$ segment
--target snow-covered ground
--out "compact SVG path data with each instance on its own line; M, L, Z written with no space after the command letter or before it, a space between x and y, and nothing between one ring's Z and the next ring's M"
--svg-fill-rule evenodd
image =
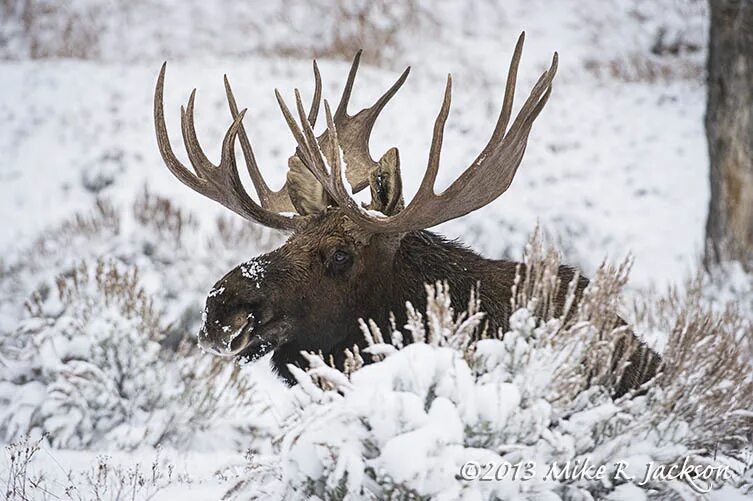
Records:
M54 303L55 277L82 259L91 265L103 256L139 268L140 284L171 331L196 329L202 296L228 268L280 242L277 236L245 227L234 215L223 219L245 237L226 238L216 224L224 209L185 188L165 169L156 147L152 114L154 86L161 62L167 58L166 113L173 146L182 156L179 109L197 87L197 132L210 158L218 159L221 139L230 123L221 78L227 73L241 107L248 107L245 123L264 175L275 189L284 181L286 160L295 147L272 94L276 87L289 97L296 87L309 97L313 86L309 54L317 53L327 99L337 101L350 63L328 51L335 11L323 2L289 2L291 15L286 19L259 5L226 12L215 2L142 3L101 24L90 2L73 1L70 12L90 12L100 36L85 59L30 59L28 38L14 33L12 19L0 24L5 43L0 69L0 210L4 223L0 238L0 333L17 354L27 335L37 347L47 342L39 325L60 326ZM630 253L635 259L627 290L636 297L651 287L682 283L698 269L708 200L708 161L703 124L706 3L699 0L579 1L446 2L420 3L417 18L378 48L362 47L382 56L379 64L362 65L352 100L352 111L372 103L407 64L413 67L407 83L385 110L372 135L371 152L376 157L391 146L399 147L407 199L415 191L425 168L433 121L438 111L446 73L453 73L453 99L437 188L448 186L486 143L501 104L507 67L518 33L527 31L515 102L519 105L556 50L561 58L552 97L533 129L523 163L509 191L488 207L437 228L489 257L521 257L527 239L538 223L568 262L592 277L604 259L617 262ZM160 450L160 471L173 470L169 483L160 477L156 499L218 499L240 479L257 474L250 465L275 463L247 461L244 441L222 423L203 423L197 442L178 440ZM79 500L93 497L87 483L106 454L108 465L122 464L126 485L136 462L149 477L156 452L152 443L128 443L127 449L113 448L112 435L94 435L89 443L42 445L31 466L55 491ZM270 410L262 421L284 421L307 395L282 388L261 362L241 372ZM38 373L8 362L11 351L0 354L0 416L17 412L8 374L58 384L65 355L42 362ZM170 201L182 228L143 221L144 190ZM98 214L92 231L78 225L70 238L57 229L76 214ZM425 433L437 413L451 404L441 402L418 418ZM24 302L35 292L43 291L38 314L26 312ZM257 454L270 454L283 438L275 436L258 446ZM1 443L21 439L0 419ZM51 36L35 43L53 47L60 32L47 26ZM104 200L113 213L94 210L98 200ZM313 15L324 21L305 33ZM355 415L362 411L361 402L348 402ZM0 459L0 479L10 467ZM376 26L398 22L388 15ZM750 285L740 284L733 289L750 292ZM25 404L36 410L33 394ZM235 426L241 418L223 416ZM679 53L662 48L676 43ZM638 493L624 490L622 500ZM463 414L458 427L472 419ZM750 296L732 297L743 304ZM406 15L393 7L389 15ZM330 412L321 401L317 410Z
M615 65L630 76L632 50L650 61L653 55L647 50L662 25L702 44L705 26L694 26L700 16L675 20L681 2L668 1L644 14L656 16L639 22L639 12L618 17L619 3L522 2L494 10L485 2L473 2L469 20L455 21L459 5L446 1L439 36L415 34L406 50L389 62L390 69L363 67L353 98L353 109L370 104L397 76L405 64L413 66L409 80L388 107L374 129L371 149L375 154L399 146L408 193L415 190L425 167L434 116L439 108L446 72L454 73L453 108L448 125L438 189L448 185L468 165L487 141L500 106L509 59L519 31L526 30L527 38L519 77L517 103L521 102L555 50L560 53L560 68L551 100L534 129L523 164L511 190L489 207L439 230L460 237L491 257L517 253L537 221L560 240L567 259L590 275L606 255L617 259L629 252L636 256L632 285L676 282L696 266L701 246L708 194L707 156L703 126L705 91L701 74L694 78L669 77L653 81L593 76ZM151 102L161 57L146 62L27 61L2 63L2 212L11 223L0 236L2 248L19 248L48 226L92 205L98 183L113 183L96 192L127 206L144 183L206 219L220 210L176 182L163 165L155 145ZM227 72L241 105L250 108L246 120L260 165L273 186L282 185L288 156L294 144L275 101L272 89L278 88L289 97L295 87L310 95L313 82L308 58L206 56L169 60L166 89L167 121L175 145L180 145L179 107L186 102L191 89L197 87L197 129L210 157L217 158L221 139L230 122L221 77ZM320 60L327 98L336 101L347 73L348 62ZM702 61L702 54L683 57L667 56L659 62L682 77L684 66Z

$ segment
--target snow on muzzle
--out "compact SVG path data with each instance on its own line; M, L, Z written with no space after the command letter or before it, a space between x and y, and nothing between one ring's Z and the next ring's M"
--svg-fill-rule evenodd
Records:
M236 267L218 281L208 295L203 313L203 322L198 338L198 344L204 350L223 357L234 357L258 343L262 343L263 339L255 339L254 334L258 321L267 316L259 311L263 302L261 284L267 263L265 259L255 258Z
M215 320L213 328L214 333L210 334L206 324L203 325L199 334L199 346L204 350L219 356L228 357L234 357L248 347L252 339L255 322L254 313L239 313L226 324L223 326L220 320Z

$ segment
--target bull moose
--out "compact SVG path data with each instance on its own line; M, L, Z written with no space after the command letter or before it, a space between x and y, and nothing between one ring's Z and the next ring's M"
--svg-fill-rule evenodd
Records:
M519 262L486 259L462 245L426 230L489 204L508 189L521 162L532 126L550 97L559 59L555 51L550 67L540 77L508 129L525 33L518 38L509 69L501 112L488 143L468 168L441 194L434 193L444 130L451 103L451 76L447 78L443 101L434 126L427 167L415 197L406 206L403 200L399 153L393 146L376 161L369 154L369 140L376 118L407 79L410 68L371 106L351 116L347 110L362 52L355 56L339 103L333 115L325 99L326 130L317 137L313 131L319 112L322 88L320 73L314 60L315 93L307 114L297 89L295 93L297 119L276 90L278 104L298 146L289 159L286 184L278 191L271 190L262 177L242 121L246 110L239 111L227 77L224 85L233 122L224 136L219 166L211 163L199 145L194 126L195 89L181 113L182 135L195 175L176 158L170 144L164 118L163 91L166 65L161 70L155 90L154 113L158 146L166 166L181 182L250 221L292 234L283 246L239 265L218 281L208 296L198 343L205 349L220 356L254 360L271 351L274 369L290 383L294 382L287 364L305 364L300 351L320 351L341 364L344 349L365 343L357 320L370 318L383 327L389 326L391 312L402 326L407 300L418 308L426 307L425 283L448 282L456 312L467 306L470 292L479 283L480 300L490 329L507 329L511 292ZM616 393L642 383L655 373L656 363L644 364L636 351ZM235 157L235 143L238 138L259 202L250 197L241 183ZM354 193L370 188L371 203L361 206L347 193L344 177ZM558 272L563 284L574 277L574 269L562 266ZM582 291L588 281L583 277L578 285ZM564 290L558 301L564 303Z

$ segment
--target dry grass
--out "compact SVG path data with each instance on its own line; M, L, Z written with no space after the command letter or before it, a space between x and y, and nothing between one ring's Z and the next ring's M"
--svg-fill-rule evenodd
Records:
M750 337L753 326L740 312L735 302L719 305L711 303L704 296L704 281L698 277L687 284L684 293L673 287L666 294L643 296L634 307L641 325L668 334L659 374L642 387L651 402L653 424L671 440L679 428L691 430L692 445L713 450L721 444L743 447L753 444L753 345ZM602 265L578 300L574 281L568 284L564 312L551 305L563 286L556 277L560 259L553 250L545 248L535 234L526 248L525 261L528 266L514 286L513 311L523 306L535 312L542 323L554 318L560 321L559 328L549 341L563 348L584 345L582 364L564 364L562 373L556 378L558 388L555 394L572 398L587 387L597 385L614 388L619 384L629 364L638 365L638 372L649 370L654 360L617 314L621 305L621 291L627 283L631 264L629 259L617 266Z
M144 469L137 463L129 467L114 464L109 456L98 456L95 464L86 470L75 472L69 469L65 470L66 476L64 484L56 479L50 479L43 473L32 473L31 465L39 451L43 448L44 437L37 440L31 440L27 435L5 447L9 466L6 480L5 499L9 501L27 501L33 499L66 499L76 501L94 500L101 501L144 501L152 499L160 492L169 486L178 483L187 483L192 480L184 474L175 474L175 469L173 464L161 460L159 448L155 453L155 457L148 469ZM44 450L51 457L55 458L51 451ZM65 466L55 460L62 470Z
M87 59L96 58L99 54L100 33L105 28L102 15L103 7L94 4L82 7L73 0L63 0L55 2L46 2L35 0L2 0L0 4L0 15L7 19L16 18L23 30L24 40L28 46L28 56L34 59L56 57L66 57Z
M596 13L584 6L581 13L585 22L584 30L593 47L606 47L610 49L598 51L584 61L585 68L597 77L627 82L664 83L679 80L701 81L705 73L705 59L704 55L708 30L707 23L709 17L707 1L703 0L663 0L624 2L620 0L603 0L604 8Z
M87 320L98 313L97 305L102 303L107 307L115 307L124 317L138 319L139 331L152 340L158 341L162 339L161 316L159 311L154 307L153 302L140 286L137 267L128 268L118 264L113 260L98 259L93 268L83 261L69 271L57 278L57 297L64 306L76 305L76 313L83 316L82 320ZM36 291L26 303L27 310L31 316L45 317L44 299Z
M153 228L162 239L174 242L180 242L185 230L193 231L197 228L198 224L190 213L178 207L168 199L151 193L146 185L133 204L132 210L135 220L145 227Z
M381 64L387 63L396 52L400 51L406 31L429 30L435 29L439 24L431 9L418 0L337 0L324 2L314 1L312 11L320 10L328 19L326 26L332 26L331 31L323 33L318 42L302 44L281 42L264 51L272 54L308 58L329 58L350 60L359 49L368 48L363 55L364 60L370 63ZM288 25L294 25L289 18L289 8L283 2L277 16Z
M121 223L120 216L116 208L107 199L97 199L93 209L87 212L78 212L52 229L42 232L39 238L32 244L32 248L29 254L34 260L39 261L60 252L60 248L69 248L77 241L83 239L88 240L106 235L115 236L120 233Z
M585 68L598 78L609 78L625 82L639 82L658 83L676 80L688 80L699 81L705 76L705 70L704 65L675 58L659 58L645 53L631 53L624 56L604 60L594 59L587 59L584 63Z
M613 392L619 388L632 357L639 358L640 343L631 333L618 314L621 302L621 293L628 280L632 260L628 258L616 267L603 262L585 290L579 282L580 277L577 271L568 283L562 283L559 273L561 269L561 258L552 246L545 246L537 230L529 240L524 253L524 267L520 267L512 291L511 312L524 308L534 315L541 325L554 320L557 326L547 338L541 340L542 346L550 344L559 350L567 350L570 363L562 364L553 394L555 399L569 400L589 386L601 385Z
M8 460L8 468L6 480L5 497L6 500L29 500L34 492L42 490L43 477L30 474L29 467L35 455L39 450L43 439L35 440L31 440L27 435L18 441L10 444L5 447Z
M713 447L723 442L729 445L741 446L753 444L753 343L750 337L753 327L750 320L741 314L737 302L717 304L704 297L704 288L709 286L701 275L686 282L683 292L674 286L663 294L653 293L636 302L633 308L638 322L648 328L669 333L663 355L664 363L651 395L657 409L661 409L655 419L664 421L663 427L669 436L676 430L676 424L690 425L696 434L697 446Z
M32 59L73 58L94 60L117 58L152 57L154 51L174 57L186 57L197 51L236 56L256 53L277 56L351 58L357 49L366 48L365 58L370 62L387 62L404 46L407 32L435 27L439 25L430 6L418 0L286 0L265 6L255 4L243 5L224 5L220 12L196 2L170 6L156 0L89 2L77 0L62 0L55 2L36 0L0 0L0 17L5 21L1 35L7 38L7 48L0 52L5 58L28 58ZM152 51L132 47L125 51L113 52L112 44L121 40L132 30L132 23L146 24L141 28L151 36ZM187 30L193 34L185 39L165 28L172 22L188 23ZM225 21L221 27L207 26L206 15L219 14ZM157 15L168 20L162 24L148 22ZM190 12L187 16L180 13L180 8ZM248 37L249 32L257 32L257 37Z
M121 219L115 207L106 200L98 199L91 210L78 213L62 222L58 225L41 232L39 237L35 239L27 249L0 261L0 288L9 301L12 296L20 305L29 296L29 286L36 288L36 293L44 300L52 291L52 286L45 281L46 272L52 271L50 264L58 266L53 272L59 272L69 258L79 261L75 251L83 246L91 247L92 243L110 240L118 236L121 230Z
M281 245L284 241L284 236L278 231L244 221L235 216L222 215L217 218L216 225L216 232L212 235L207 243L210 251L219 253L229 250L235 251L245 248L253 248L257 254L268 252Z

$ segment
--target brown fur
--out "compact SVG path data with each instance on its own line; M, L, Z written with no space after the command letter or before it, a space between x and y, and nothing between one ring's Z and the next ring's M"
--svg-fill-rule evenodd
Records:
M349 115L348 106L361 54L356 54L340 100L333 115L326 100L324 104L327 130L317 137L313 131L322 95L322 82L314 62L314 95L308 115L297 90L295 110L300 124L278 91L277 101L298 146L290 160L286 184L278 191L271 191L262 178L242 122L245 111L239 111L227 78L224 85L233 121L224 138L219 166L210 163L199 144L193 123L195 92L181 115L182 130L193 172L174 155L165 123L163 96L166 65L161 68L155 91L154 114L158 147L168 169L188 187L214 200L248 220L272 228L294 231L283 247L238 266L219 281L208 296L199 341L202 347L219 355L254 359L274 349L273 363L279 374L292 383L288 363L302 364L301 350L320 351L339 360L344 349L364 343L357 320L372 319L387 333L391 312L400 327L405 321L405 304L409 301L420 310L426 309L425 283L448 281L455 311L465 310L471 290L477 285L489 330L508 329L511 290L520 264L508 261L486 259L457 243L425 230L477 210L503 194L510 186L522 160L532 126L549 99L558 65L557 53L513 119L512 110L518 69L525 36L520 34L513 53L500 115L487 145L459 177L439 195L435 190L444 130L450 112L452 81L448 75L442 105L435 121L426 171L416 194L407 206L403 198L399 151L392 147L376 162L369 152L369 139L378 115L408 77L408 70L370 107ZM240 140L248 171L259 198L258 203L247 194L240 179L234 151L236 137ZM350 196L345 179L355 194L368 186L373 199L364 212ZM623 380L634 386L645 380L646 373L630 369ZM569 283L574 276L572 268L559 268L560 283ZM655 369L656 357L638 356L633 367L646 360ZM555 301L555 309L563 307L566 292L563 287ZM588 281L580 278L577 294L581 293ZM625 351L625 344L618 344L618 351Z
M466 308L471 290L479 283L482 309L492 331L508 329L511 290L519 263L484 258L460 244L428 231L414 231L400 236L368 233L353 224L337 209L329 209L304 229L293 234L283 246L235 268L215 285L215 291L223 290L222 294L211 293L207 301L205 325L201 332L205 343L215 343L223 334L222 327L229 319L253 313L256 322L252 335L268 338L265 343L242 351L239 356L254 359L273 349L272 362L278 373L289 382L294 382L286 364L304 365L300 350L320 351L326 356L332 355L337 363L342 362L343 349L358 345L363 347L365 342L358 325L358 318L373 319L385 332L389 332L389 315L394 313L399 327L405 323L405 305L408 300L420 311L426 307L425 284L446 280L450 287L453 308L459 312ZM352 264L344 272L332 267L332 256L337 249L352 255ZM628 374L618 394L643 382L655 372L655 364L649 374ZM569 283L575 274L572 268L562 266L559 273L562 283ZM264 269L259 278L248 278L242 271L250 266ZM578 286L579 294L589 281L581 276ZM565 287L556 301L560 306L565 302Z

